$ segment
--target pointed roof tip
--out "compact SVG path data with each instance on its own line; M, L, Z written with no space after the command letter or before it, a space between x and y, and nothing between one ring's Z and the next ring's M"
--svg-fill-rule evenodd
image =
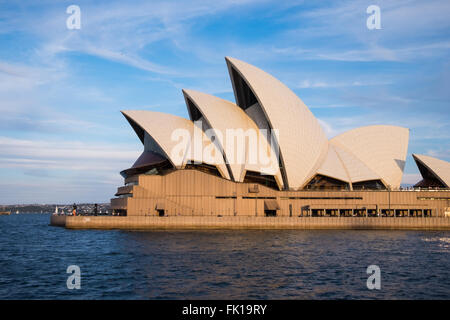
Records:
M183 95L187 96L185 95L188 95L188 97L191 93L196 92L197 92L197 91L190 89L183 88L182 91Z
M248 65L258 69L260 69L261 68L257 67L251 63L248 62L234 57L228 56L226 56L225 59L227 64L230 64L237 67L238 66L243 64L244 65ZM265 71L261 69L261 71L265 72L266 73Z
M416 163L419 161L419 162L423 162L423 158L421 158L425 155L419 154L411 154L413 158Z
M202 92L197 90L187 89L182 89L183 94L185 97L194 98L196 97L194 96L211 96L216 97L212 95L207 93Z
M240 61L239 60L230 56L225 56L225 60L227 64L230 63L232 63L236 61Z
M133 111L133 110L120 110L120 112L123 116L128 117L130 117L130 112L134 112ZM134 111L138 111L139 110L135 110Z
M412 156L416 159L418 159L422 161L425 159L432 159L441 161L445 162L449 162L448 161L438 158L436 158L436 157L424 154L412 154Z
M182 89L182 92L185 99L189 99L192 100L192 94L196 92L196 91L189 89Z

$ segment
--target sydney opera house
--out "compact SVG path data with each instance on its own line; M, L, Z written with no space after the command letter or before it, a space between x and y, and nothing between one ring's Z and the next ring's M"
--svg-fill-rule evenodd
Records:
M225 58L235 97L235 103L207 94L191 90L182 90L190 119L158 112L144 111L121 111L143 144L143 151L132 167L121 172L125 181L111 200L111 206L116 215L137 216L268 216L300 217L305 216L443 216L450 202L450 163L424 155L412 155L424 180L407 189L400 187L407 156L409 129L390 125L376 125L357 128L328 139L317 119L299 97L284 84L259 68L234 58Z

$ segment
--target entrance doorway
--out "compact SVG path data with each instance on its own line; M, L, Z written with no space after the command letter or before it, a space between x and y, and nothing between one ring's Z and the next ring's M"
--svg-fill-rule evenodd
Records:
M266 217L273 217L277 216L277 210L280 210L280 207L276 199L275 198L273 199L265 199L264 202L264 212Z
M266 218L267 217L276 217L277 215L277 211L275 210L264 210Z

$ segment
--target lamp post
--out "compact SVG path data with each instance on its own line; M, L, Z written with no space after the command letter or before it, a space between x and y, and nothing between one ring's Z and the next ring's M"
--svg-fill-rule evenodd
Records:
M390 214L390 209L391 211L390 204L390 193L391 189L390 184L387 189L388 189L388 204L389 216ZM395 214L394 212L394 216L395 218Z
M237 193L235 192L233 192L233 206L234 216L236 216L237 215L236 210L236 205Z

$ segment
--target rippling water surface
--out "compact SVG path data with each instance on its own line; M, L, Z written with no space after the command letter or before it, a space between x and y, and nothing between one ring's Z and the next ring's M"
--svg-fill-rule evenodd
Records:
M0 299L362 299L450 299L450 232L388 231L156 231L149 232L70 230L48 226L49 215L12 215L0 217ZM381 268L381 290L368 290L366 286L366 267L374 264ZM81 269L81 290L69 290L66 285L67 275L66 270L69 265L78 265Z

